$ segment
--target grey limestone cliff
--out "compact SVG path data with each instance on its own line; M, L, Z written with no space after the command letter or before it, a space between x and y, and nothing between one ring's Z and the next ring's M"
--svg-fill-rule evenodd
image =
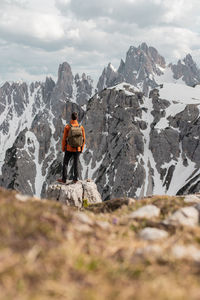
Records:
M173 72L174 76L175 79L179 79L182 78L182 79L186 84L190 86L194 86L199 83L200 83L200 71L190 54L188 54L183 60L179 60L177 64L170 64L170 66Z
M151 92L151 98L146 97L134 87L124 83L112 88L106 89L97 94L89 101L85 117L83 123L88 134L87 145L87 149L83 157L82 162L84 167L83 172L83 177L91 177L97 184L103 199L108 199L121 196L134 197L141 197L154 194L170 194L189 193L199 192L200 184L200 176L199 172L200 162L200 143L199 145L200 135L199 101L195 104L190 104L168 100L160 97L159 93L162 89L156 89ZM190 89L192 94L193 88Z

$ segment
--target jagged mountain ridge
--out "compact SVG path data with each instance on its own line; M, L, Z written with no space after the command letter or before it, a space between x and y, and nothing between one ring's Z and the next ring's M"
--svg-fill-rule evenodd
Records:
M148 96L149 90L156 87L161 83L163 83L167 80L176 82L177 81L187 85L192 86L200 82L200 71L196 64L193 60L191 55L189 53L183 60L179 60L177 64L170 64L166 65L165 59L158 52L154 47L148 47L146 43L142 43L138 48L131 46L127 52L125 61L121 60L119 67L116 71L110 62L104 69L98 81L97 86L98 92L105 88L113 86L123 82L126 82L138 87Z
M176 179L172 176L175 172L174 163L164 168L161 162L168 164L180 156L173 154L173 146L169 149L165 147L169 143L165 137L169 135L173 137L170 142L176 144L176 152L180 153L179 149L182 144L179 140L185 132L175 137L174 129L169 133L166 127L158 129L163 132L158 134L158 130L153 129L160 119L165 120L168 110L172 112L175 106L171 105L176 94L165 97L155 102L156 91L151 92L151 99L145 96L150 89L164 85L166 91L166 82L180 83L187 88L185 84L194 85L198 82L200 72L190 56L174 65L166 65L164 58L153 47L149 47L144 43L137 48L132 47L128 51L126 61L121 61L118 71L113 68L111 64L104 71L97 85L99 92L88 102L93 92L92 79L84 74L74 76L68 63L61 64L59 68L57 84L51 78L47 78L45 83L36 82L29 86L25 83L6 83L0 90L0 103L1 121L0 130L2 147L1 156L2 175L0 179L0 185L18 189L22 192L30 194L45 195L46 187L60 174L62 162L61 140L64 124L70 117L71 110L77 110L86 129L87 137L86 150L82 158L82 179L89 177L96 181L104 199L115 196L126 195L132 197L139 197L159 191L161 193L173 193L193 191L198 188L198 176L197 171L191 179L197 186L191 190L191 184L184 178L179 189L172 190L170 183ZM101 91L105 88L125 80L127 82L131 81L132 85L120 84L117 87ZM175 116L186 128L189 123L184 120L185 112L182 116ZM191 174L195 171L198 165L198 159L191 158L188 164L194 163L196 167L192 169ZM157 151L155 146L158 141L163 152L167 151L167 155L162 155ZM189 88L188 105L192 100L193 94L196 89ZM195 115L198 124L198 109L189 110L190 114ZM124 140L130 133L130 141L123 147ZM183 153L186 157L183 161L187 165L187 153ZM197 124L196 130L199 137ZM161 156L163 161L158 161ZM198 150L198 145L194 144ZM184 151L188 151L187 146Z
M1 148L0 157L0 167L2 171L2 175L0 178L0 185L10 188L17 188L29 194L34 194L41 195L43 184L48 183L49 169L54 160L62 161L61 153L60 140L65 122L70 116L71 110L77 110L81 120L83 117L86 103L92 94L92 80L84 74L80 77L78 74L74 77L68 63L64 63L59 67L58 74L58 79L56 84L51 78L46 78L45 83L38 82L32 83L29 86L25 83L5 83L0 90L0 110L1 114L0 131Z

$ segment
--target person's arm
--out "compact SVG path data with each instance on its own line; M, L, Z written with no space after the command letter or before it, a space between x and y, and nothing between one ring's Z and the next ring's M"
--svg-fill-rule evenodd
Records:
M82 126L83 140L83 144L81 148L81 151L82 153L85 145L85 131L83 126Z
M68 126L65 126L62 140L62 151L65 152L66 150L67 142L68 130Z

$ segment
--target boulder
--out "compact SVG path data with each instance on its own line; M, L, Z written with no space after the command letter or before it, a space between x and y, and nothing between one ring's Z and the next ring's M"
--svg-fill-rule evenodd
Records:
M166 224L178 225L189 226L193 227L198 225L199 217L199 213L197 209L193 207L183 207L178 210L166 219L164 222Z
M184 202L187 203L200 203L200 195L196 196L198 195L188 195L184 198Z
M160 229L148 227L147 227L142 230L141 231L139 234L140 238L145 239L143 240L148 240L153 241L160 240L164 238L168 237L168 233L165 231Z
M151 244L147 245L143 246L145 247L141 247L137 248L136 252L135 253L136 255L149 256L149 254L152 258L154 256L158 256L162 255L163 251L163 249L160 245L156 244Z
M67 205L71 206L80 207L79 208L83 206L83 200L84 200L86 204L92 204L102 202L102 200L97 188L96 184L93 181L89 180L85 180L83 181L79 181L75 184L73 184L71 180L66 184L61 184L56 182L49 186L47 192L46 196L48 199L52 199L66 204Z
M154 205L146 205L142 207L133 212L129 215L129 218L133 219L136 218L143 218L150 219L156 217L158 217L160 213L160 209Z
M171 251L173 256L178 259L191 259L195 261L200 262L200 251L197 247L193 245L189 245L185 246L183 245L175 245L172 249Z

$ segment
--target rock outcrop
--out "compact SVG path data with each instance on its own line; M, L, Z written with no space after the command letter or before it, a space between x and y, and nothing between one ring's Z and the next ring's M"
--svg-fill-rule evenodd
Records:
M183 207L185 208L181 208L175 212L164 221L166 223L164 224L180 225L193 227L198 225L199 221L199 214L198 210L194 207Z
M70 206L82 207L91 204L102 202L102 200L97 188L96 184L92 181L90 180L87 180L83 181L79 181L75 184L72 183L72 181L68 181L67 184L61 184L57 183L51 184L48 188L46 196L48 199L52 199L61 202Z
M182 79L186 84L190 86L194 86L199 83L200 83L200 71L190 54L188 54L183 60L179 60L177 64L170 64L170 66L173 72L174 76L175 79L179 79L182 78Z
M140 238L144 239L145 240L154 241L161 240L168 237L168 235L167 231L162 230L160 229L148 227L147 227L142 230L141 230L140 234Z
M159 217L160 213L160 209L158 208L154 205L147 205L145 206L144 206L138 209L129 215L129 218L134 219L143 219L141 218L152 219L158 217Z

